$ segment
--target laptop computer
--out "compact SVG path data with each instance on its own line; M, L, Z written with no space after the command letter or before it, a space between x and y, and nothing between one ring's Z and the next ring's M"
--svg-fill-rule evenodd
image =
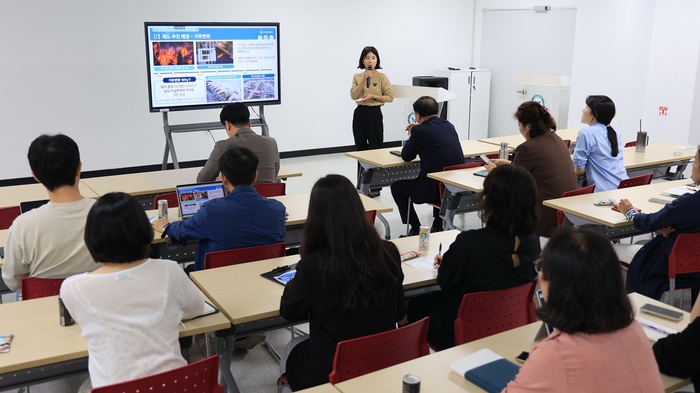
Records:
M180 214L183 220L193 216L201 207L207 201L225 196L225 189L222 182L211 182L207 183L202 183L176 186L176 190Z
M20 208L21 214L24 214L31 210L32 210L41 206L48 203L50 201L47 199L43 200L29 201L21 202L20 204Z

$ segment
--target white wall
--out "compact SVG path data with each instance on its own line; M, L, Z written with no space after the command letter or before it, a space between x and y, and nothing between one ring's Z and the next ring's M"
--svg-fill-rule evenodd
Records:
M587 95L602 94L610 96L616 104L617 114L611 125L622 135L622 141L635 140L641 118L645 130L650 132L650 142L673 141L695 143L700 142L700 130L691 131L691 121L695 128L700 127L700 82L696 90L696 80L700 70L698 63L700 44L700 26L695 19L700 12L700 2L691 0L553 0L544 2L537 0L475 0L475 22L474 64L480 67L481 17L484 8L524 8L547 4L553 7L577 7L577 12L573 59L571 96L568 127L581 127L580 116ZM658 117L658 106L669 106L668 117ZM546 49L532 46L538 54L546 58Z
M160 114L148 113L143 21L201 22L206 21L280 21L282 105L266 107L266 116L272 133L283 152L354 144L350 124L355 104L349 98L350 83L362 48L371 44L379 49L384 70L394 84L410 84L414 75L431 75L433 70L451 65L471 65L473 0L433 0L427 10L425 1L411 0L400 1L380 0L370 3L316 0L273 0L265 2L212 0L204 2L150 0L144 1L65 0L53 2L37 0L15 0L0 2L0 32L6 49L0 69L4 84L0 96L0 179L27 177L26 148L39 133L66 133L80 145L84 171L161 163L164 141ZM206 159L213 145L211 137L205 132L174 136L179 161ZM404 136L402 122L403 102L385 105L385 140L399 140ZM218 110L170 113L171 124L218 120ZM213 133L217 139L225 138L222 130Z

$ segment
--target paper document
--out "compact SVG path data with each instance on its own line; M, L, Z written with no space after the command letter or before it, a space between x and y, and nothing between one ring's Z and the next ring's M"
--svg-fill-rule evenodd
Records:
M434 257L422 256L410 260L405 263L417 269L422 272L432 276L437 276L437 270L433 266Z
M669 148L676 150L681 150L693 152L697 150L696 149L695 147L681 146L674 146Z
M220 312L217 308L213 306L209 303L205 301L204 304L204 311L200 314L196 316L189 318L185 318L184 315L181 319L183 323L184 322L195 319L212 314Z
M450 368L462 377L468 371L486 364L504 358L487 348L485 348L480 350L451 363Z
M659 323L653 322L638 316L635 319L642 325L643 329L649 340L655 342L659 339L665 337L670 334L674 334L678 332L678 331L672 328L666 326Z
M669 196L676 198L682 195L689 193L695 193L698 189L698 187L683 185L685 186L680 186L669 189L662 192L661 193L662 195Z

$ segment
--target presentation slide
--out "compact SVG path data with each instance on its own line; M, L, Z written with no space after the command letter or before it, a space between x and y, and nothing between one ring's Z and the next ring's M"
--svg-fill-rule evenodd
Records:
M240 102L257 105L280 104L280 72L279 23L155 23L145 22L150 111L205 109L220 107L230 102Z

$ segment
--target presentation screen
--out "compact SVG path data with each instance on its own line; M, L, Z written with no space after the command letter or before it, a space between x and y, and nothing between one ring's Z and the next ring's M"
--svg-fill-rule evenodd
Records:
M231 102L242 102L249 105L263 105L280 104L280 68L279 23L177 23L145 22L145 28L149 91L149 108L151 112L217 108Z

